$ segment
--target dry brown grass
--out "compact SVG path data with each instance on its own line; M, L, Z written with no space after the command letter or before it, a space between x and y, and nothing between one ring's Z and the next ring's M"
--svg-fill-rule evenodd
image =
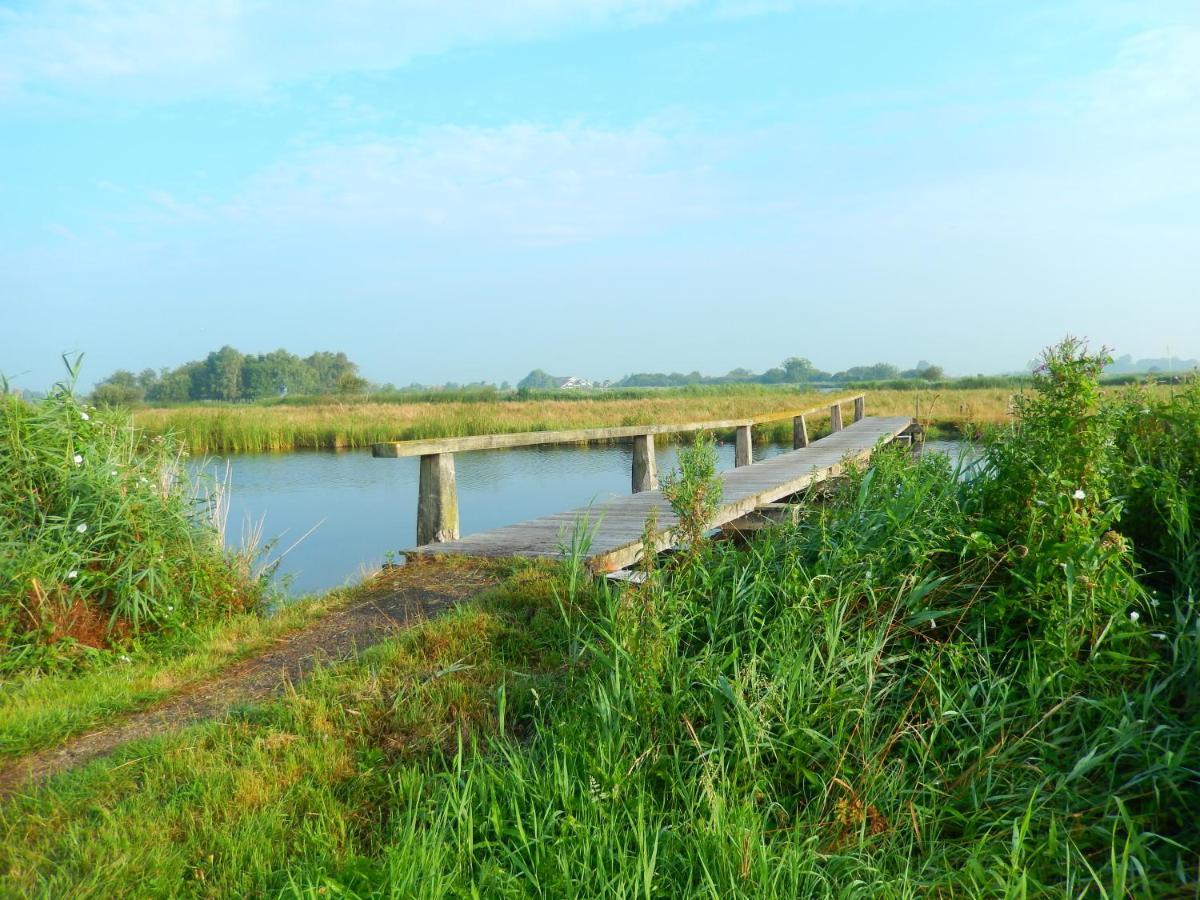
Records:
M193 452L253 452L364 447L379 441L496 433L684 422L745 417L822 405L832 396L811 391L783 391L686 395L677 394L642 398L432 403L334 403L310 406L242 406L151 409L137 412L135 422L152 434L175 431ZM923 423L954 431L1005 420L1012 390L1004 388L936 391L866 391L868 414L918 415ZM768 437L782 436L791 426L785 422L774 428L760 429ZM811 424L819 430L823 416L817 415Z

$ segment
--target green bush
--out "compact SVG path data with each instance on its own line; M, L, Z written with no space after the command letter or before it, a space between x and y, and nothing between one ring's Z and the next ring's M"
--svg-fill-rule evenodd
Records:
M260 602L265 586L252 575L249 557L225 552L210 491L202 497L184 469L184 452L167 436L141 443L126 414L80 405L68 383L58 385L46 398L33 404L11 393L0 394L0 673L80 661L96 651L127 648L148 634L177 632L230 610L244 610Z

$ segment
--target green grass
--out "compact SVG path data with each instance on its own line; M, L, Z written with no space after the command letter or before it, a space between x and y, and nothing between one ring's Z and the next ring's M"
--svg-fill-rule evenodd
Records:
M221 510L215 485L202 494L183 469L184 450L173 440L162 436L143 443L125 414L86 407L75 399L69 382L57 386L47 398L33 404L8 393L0 394L0 679L14 672L90 665L110 651L123 651L150 634L169 639L232 612L256 608L263 601L267 582L253 570L254 550L234 554L223 549Z
M639 588L587 583L576 568L527 567L480 600L317 675L284 698L172 736L135 745L4 805L0 821L0 892L39 896L111 895L489 897L566 896L1195 896L1200 876L1200 614L1195 597L1200 496L1200 394L1098 396L1092 359L1070 345L1060 348L1016 422L985 445L983 471L964 480L937 456L914 463L902 452L882 451L797 524L765 532L748 545L710 544L678 557Z
M116 717L139 710L211 677L233 662L270 647L276 639L307 624L329 610L352 601L355 591L342 589L317 597L299 599L282 606L271 617L255 613L240 613L194 629L171 640L131 646L113 653L109 663L55 670L0 680L0 761L54 745L67 738L111 722Z

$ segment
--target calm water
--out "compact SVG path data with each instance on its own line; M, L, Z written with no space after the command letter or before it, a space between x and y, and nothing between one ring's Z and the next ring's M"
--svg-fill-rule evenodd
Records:
M237 455L230 458L231 482L227 538L235 545L261 521L264 539L277 538L272 558L287 550L278 574L288 579L293 594L319 591L357 580L380 565L387 553L414 546L419 459L373 459L368 451ZM630 447L540 447L455 454L461 528L464 535L574 508L629 492L632 452ZM675 466L675 446L657 448L660 475ZM720 469L733 468L733 444L718 445ZM754 447L754 459L765 459L791 448L779 445ZM926 449L957 454L960 444L931 441ZM223 478L227 460L214 457L203 466Z
M264 538L277 538L276 556L316 525L316 529L286 554L278 573L290 579L292 593L319 591L357 580L384 561L386 553L414 546L419 459L373 459L368 451L348 451L230 456L231 482L227 538L234 545L261 520ZM464 535L578 507L630 491L631 447L541 447L455 454L461 526ZM659 475L669 472L675 463L675 447L658 447ZM733 467L733 444L718 446L721 469ZM790 448L775 445L754 448L754 459L764 459ZM223 478L227 461L214 457L203 466Z

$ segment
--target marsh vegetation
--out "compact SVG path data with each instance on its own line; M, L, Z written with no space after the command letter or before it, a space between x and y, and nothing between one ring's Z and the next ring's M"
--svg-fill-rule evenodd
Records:
M882 449L796 524L762 532L747 545L701 541L635 586L588 581L571 558L560 567L516 566L500 587L347 663L325 669L278 702L137 746L6 803L0 823L0 870L13 893L80 894L133 885L147 894L398 896L603 896L1016 895L1161 896L1193 893L1200 880L1200 614L1196 602L1200 508L1200 389L1100 396L1097 358L1070 343L1055 349L1012 422L988 435L976 477L961 480L946 458Z

